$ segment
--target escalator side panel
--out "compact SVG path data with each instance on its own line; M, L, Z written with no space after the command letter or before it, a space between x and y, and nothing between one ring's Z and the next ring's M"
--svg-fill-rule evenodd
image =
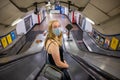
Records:
M18 61L11 63L7 66L5 64L5 67L0 70L0 80L24 80L38 67L41 69L45 63L45 57L46 59L44 52L36 54L35 55L29 56Z

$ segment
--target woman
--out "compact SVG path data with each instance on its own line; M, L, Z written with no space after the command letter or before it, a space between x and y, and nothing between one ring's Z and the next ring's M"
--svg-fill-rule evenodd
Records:
M48 53L48 59L50 64L58 67L58 69L59 67L62 72L63 70L64 75L64 79L62 80L70 80L70 78L68 74L66 69L69 67L69 66L65 60L63 59L63 55L62 40L62 32L61 31L59 22L56 20L54 20L49 23L49 24L47 37L45 41L45 47Z

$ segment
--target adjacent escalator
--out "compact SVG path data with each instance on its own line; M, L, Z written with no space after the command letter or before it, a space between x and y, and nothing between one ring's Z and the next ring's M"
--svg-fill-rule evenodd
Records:
M46 55L44 50L39 53L33 54L26 57L24 57L15 61L11 62L0 67L0 80L49 80L47 79L43 76L40 75L41 69L43 68L46 61ZM89 70L85 69L90 67L86 67L86 68L84 67L73 58L69 53L65 52L64 55L65 60L67 61L70 67L69 67L68 71L72 80L106 80L106 79L99 77L99 76L92 73Z

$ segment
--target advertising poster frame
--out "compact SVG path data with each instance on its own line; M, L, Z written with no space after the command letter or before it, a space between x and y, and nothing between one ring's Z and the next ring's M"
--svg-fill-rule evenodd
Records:
M13 31L9 34L11 34L12 41L14 41L15 40L17 36L16 37L16 33L17 32Z
M8 34L6 37L8 44L11 44L12 42L11 34Z
M27 33L29 31L32 26L32 15L29 16L24 19L24 20L26 31Z
M8 44L6 37L7 36L3 37L2 36L1 41L3 48L5 48L9 45Z
M105 39L105 41L103 45L104 48L108 49L110 44L110 40L107 36Z
M105 38L101 36L99 40L99 45L102 46L104 45L105 39Z
M96 34L95 39L98 44L100 39L100 38L99 34Z
M119 43L119 39L115 38L117 37L112 37L111 44L110 43L110 48L113 50L117 50L118 45Z

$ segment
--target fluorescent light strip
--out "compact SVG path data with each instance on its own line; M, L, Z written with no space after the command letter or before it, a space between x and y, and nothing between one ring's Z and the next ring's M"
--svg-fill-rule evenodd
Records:
M94 25L95 23L95 22L88 18L85 19Z
M22 19L18 19L14 21L11 25L12 26L16 25L17 24L22 21Z

